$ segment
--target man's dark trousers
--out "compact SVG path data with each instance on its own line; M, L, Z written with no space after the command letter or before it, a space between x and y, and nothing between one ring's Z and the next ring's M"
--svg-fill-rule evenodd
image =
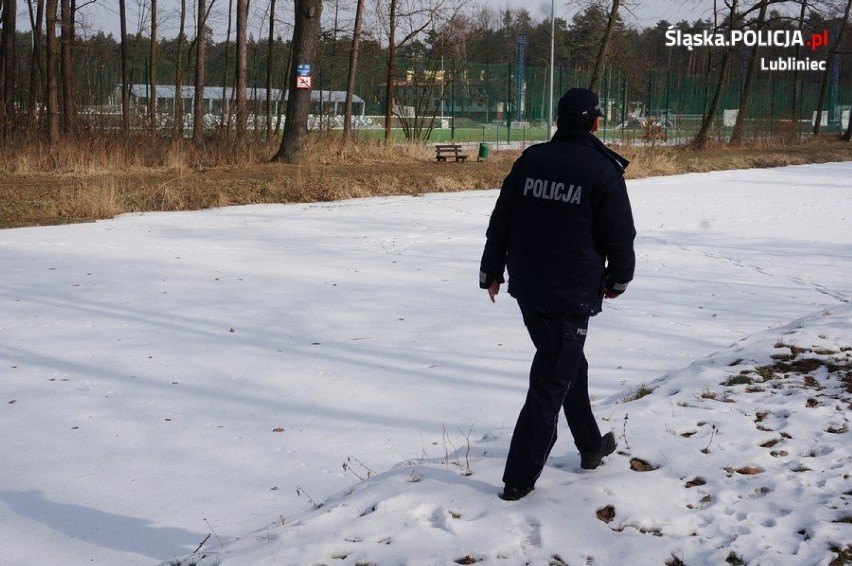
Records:
M548 312L519 303L525 324L536 350L531 367L528 394L514 430L503 478L505 485L522 488L533 487L542 471L557 437L557 427L560 410L564 409L567 421L577 447L581 453L592 453L600 447L601 435L592 411L588 395L588 366L583 350L589 317Z

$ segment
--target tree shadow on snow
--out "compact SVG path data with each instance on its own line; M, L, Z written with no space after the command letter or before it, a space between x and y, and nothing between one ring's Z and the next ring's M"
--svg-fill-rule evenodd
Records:
M205 535L178 528L156 526L146 519L130 517L102 511L81 505L57 502L46 499L40 491L0 491L0 499L13 511L21 516L26 517L71 538L109 549L146 556L159 560L168 557L189 553L195 548Z

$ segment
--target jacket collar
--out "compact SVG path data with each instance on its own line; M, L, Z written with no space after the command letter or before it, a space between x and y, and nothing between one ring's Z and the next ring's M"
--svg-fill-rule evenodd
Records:
M590 132L582 130L557 129L551 141L557 142L562 141L570 141L588 146L593 148L614 161L622 172L626 169L630 162L622 156L609 148L594 135Z

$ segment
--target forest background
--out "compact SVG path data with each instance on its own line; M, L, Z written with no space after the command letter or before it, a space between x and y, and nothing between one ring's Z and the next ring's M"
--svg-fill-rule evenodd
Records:
M546 136L551 101L571 86L587 86L601 93L605 139L628 147L639 164L636 176L744 165L744 145L757 152L748 163L762 165L841 157L849 150L830 141L849 134L848 108L852 105L852 33L848 32L851 0L730 0L716 3L708 17L691 22L662 20L647 29L625 24L624 12L639 5L613 0L576 4L572 19L534 18L527 9L494 9L489 3L460 0L257 1L187 0L158 11L157 0L118 1L119 38L103 31L90 17L97 3L77 0L0 0L3 27L0 42L0 167L9 197L0 210L0 227L103 217L128 210L191 208L235 203L326 199L373 194L497 186L512 155L438 170L427 142L448 138L468 143L475 154L477 142L512 148ZM293 34L299 26L299 7L312 4L323 13L311 67L312 89L320 98L310 115L307 157L294 171L266 166L286 128L283 99L294 78ZM775 29L829 39L819 50L803 45L670 46L667 34L729 34L733 29L765 33ZM826 71L772 72L761 70L762 60L825 59ZM210 92L218 92L219 110L211 113ZM17 29L22 13L30 29ZM333 92L346 96L329 105ZM352 100L364 101L353 115ZM554 68L550 74L552 36Z

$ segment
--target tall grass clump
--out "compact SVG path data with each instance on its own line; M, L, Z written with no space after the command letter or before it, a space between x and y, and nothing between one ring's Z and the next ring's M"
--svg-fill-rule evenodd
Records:
M614 147L631 162L624 174L627 179L671 175L676 173L678 169L677 158L670 148L662 147L649 148L649 147L630 146L623 148Z
M61 218L67 221L79 221L112 217L124 211L118 200L115 182L108 177L95 180L91 180L85 183L79 183L72 187L60 189L59 197L54 202L54 208L53 212L56 218Z

